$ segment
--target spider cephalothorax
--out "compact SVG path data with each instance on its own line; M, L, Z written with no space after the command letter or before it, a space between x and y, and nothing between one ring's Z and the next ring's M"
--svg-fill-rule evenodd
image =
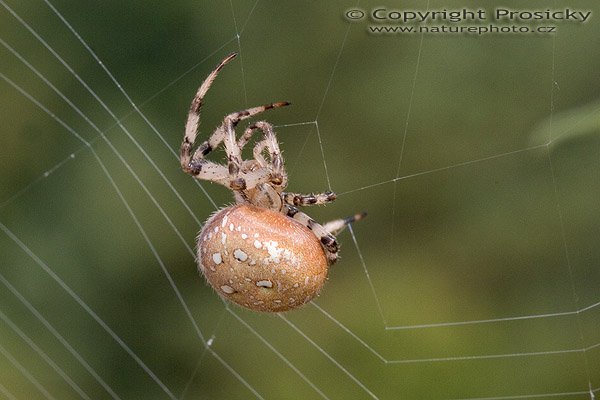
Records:
M204 225L198 237L197 255L200 269L213 288L222 296L253 310L277 312L297 307L309 301L318 294L327 276L328 267L337 261L339 247L335 235L350 223L364 217L363 213L321 225L299 210L297 206L324 204L335 200L336 196L332 191L316 194L303 194L283 192L287 185L287 176L279 146L271 124L260 121L249 126L240 137L236 139L235 128L239 122L269 109L287 106L289 102L278 102L248 109L227 115L221 124L208 139L192 151L198 129L203 98L221 69L235 57L235 52L225 58L202 83L191 104L180 152L182 170L196 178L219 183L233 190L236 205L219 210ZM210 161L204 157L223 142L227 157L227 167ZM242 159L242 151L257 130L263 135L254 145L252 160Z

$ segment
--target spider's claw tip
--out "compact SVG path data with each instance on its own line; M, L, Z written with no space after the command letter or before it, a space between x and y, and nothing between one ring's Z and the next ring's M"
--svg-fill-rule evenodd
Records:
M225 57L221 63L221 65L223 65L227 63L237 57L238 53L234 52L231 53Z
M287 101L285 101L281 102L273 103L273 107L277 108L278 107L282 107L290 105L291 103Z
M363 211L363 212L348 217L344 219L344 225L347 225L360 220L366 217L367 215L367 213Z
M363 211L359 213L354 215L355 216L351 217L353 221L351 222L355 222L361 220L367 216L367 212Z

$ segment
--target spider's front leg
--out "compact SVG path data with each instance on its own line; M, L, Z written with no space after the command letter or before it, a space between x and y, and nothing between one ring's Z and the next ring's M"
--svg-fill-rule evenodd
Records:
M200 122L200 112L203 102L204 97L220 71L225 65L237 56L237 53L232 53L222 60L219 64L202 83L191 103L185 128L185 134L180 147L180 161L182 169L187 173L194 175L190 166L192 159L192 149L197 135ZM217 137L212 140L218 143L222 140ZM207 151L202 149L201 153Z
M194 98L191 103L185 128L185 134L180 147L180 163L183 170L187 173L201 179L210 179L198 175L200 170L207 167L208 163L203 158L219 145L225 138L227 130L226 121L231 121L234 126L241 120L251 117L263 111L288 105L288 102L279 102L252 108L231 114L225 118L224 123L205 141L192 153L200 122L200 112L203 102L205 96L218 74L225 65L236 57L237 53L232 53L222 60L219 64L203 82L199 88Z

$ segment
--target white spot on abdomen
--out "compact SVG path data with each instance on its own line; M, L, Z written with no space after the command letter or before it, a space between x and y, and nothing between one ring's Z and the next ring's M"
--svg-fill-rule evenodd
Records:
M265 259L266 262L280 263L282 256L289 256L285 253L285 249L278 247L279 243L276 241L268 241L263 243L264 248L266 248L268 252L270 257Z
M256 282L256 286L261 287L271 288L273 285L273 283L269 280L261 280Z
M226 285L222 285L221 288L222 291L227 294L231 294L235 292L235 290L230 286Z
M222 258L221 253L217 252L212 255L212 258L216 265L217 264L221 264L222 262Z
M248 259L248 255L243 251L240 249L235 249L233 253L234 257L238 260L242 262L247 260Z

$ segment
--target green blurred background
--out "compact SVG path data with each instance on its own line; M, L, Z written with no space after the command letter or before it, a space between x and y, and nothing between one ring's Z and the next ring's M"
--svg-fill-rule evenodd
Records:
M589 22L537 23L557 26L557 34L433 35L375 35L367 33L368 20L349 22L343 12L357 8L368 12L375 7L424 10L478 8L473 1L340 2L192 1L164 2L126 1L0 1L0 6L0 275L0 399L113 399L348 399L543 398L589 399L600 391L600 125L600 6L594 1L486 2L488 12L497 5L519 9L575 9L593 12ZM256 314L222 302L198 274L192 251L199 226L215 209L232 201L231 193L219 186L195 181L180 171L176 157L189 103L198 85L223 56L234 50L242 56L225 68L206 98L201 128L204 139L228 112L273 101L290 100L293 106L263 115L276 126L290 177L289 190L305 192L333 189L340 195L334 204L307 211L321 222L367 209L370 217L340 235L342 260L330 270L330 280L315 303L282 315ZM51 7L56 8L130 96L130 101Z

